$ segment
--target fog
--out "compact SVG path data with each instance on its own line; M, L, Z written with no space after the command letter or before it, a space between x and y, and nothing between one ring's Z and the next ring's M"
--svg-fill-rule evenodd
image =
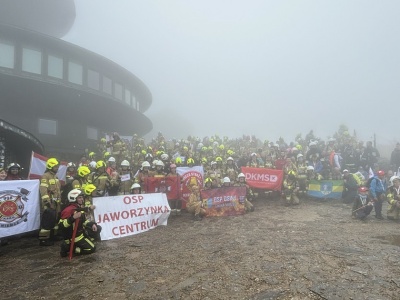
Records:
M261 139L275 140L282 136L289 143L299 133L306 134L313 129L315 135L324 139L332 135L342 123L348 126L352 134L355 129L360 139L370 140L375 132L379 144L390 144L397 141L400 64L400 21L398 17L400 2L383 0L287 1L247 1L225 0L173 1L96 0L92 1L75 1L77 14L74 26L64 39L100 54L123 66L141 79L151 91L153 98L152 107L144 113L152 120L154 129L148 136L153 137L159 130L168 138L182 138L188 135L203 136L217 134L233 138L252 133Z

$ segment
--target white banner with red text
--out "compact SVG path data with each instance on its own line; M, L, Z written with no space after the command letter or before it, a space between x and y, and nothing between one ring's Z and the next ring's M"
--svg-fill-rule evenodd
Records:
M138 234L147 231L161 225L167 225L167 221L170 214L170 209L166 195L163 193L154 193L152 194L145 194L125 195L109 197L97 197L93 198L93 203L96 207L94 212L95 220L102 228L101 235L101 240L108 240Z
M265 189L267 190L280 191L282 187L283 177L283 171L281 170L261 168L242 167L242 171L246 178L246 183L252 188Z
M11 236L39 229L40 223L40 212L39 189L39 180L17 180L15 181L0 181L0 238Z

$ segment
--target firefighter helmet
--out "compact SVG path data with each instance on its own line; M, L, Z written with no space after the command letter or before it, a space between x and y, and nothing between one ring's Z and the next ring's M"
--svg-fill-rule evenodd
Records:
M81 190L77 189L74 189L69 192L67 197L69 202L76 202L77 198L80 196L84 196L84 195Z

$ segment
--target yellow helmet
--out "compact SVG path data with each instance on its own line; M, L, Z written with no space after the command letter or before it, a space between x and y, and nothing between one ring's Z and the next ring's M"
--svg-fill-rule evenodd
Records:
M95 152L90 152L89 154L89 158L93 159L96 154Z
M101 138L100 142L102 143L106 143L106 139L105 138Z
M145 150L143 150L141 151L142 155L146 155L147 153L147 151Z
M187 151L189 149L187 148L189 147L185 146L184 145L183 150Z
M78 168L77 173L80 177L83 177L90 174L91 173L90 169L86 166L82 166Z
M106 161L111 154L110 153L110 152L105 152L103 156L103 157Z
M106 163L104 161L100 160L98 161L97 161L96 165L96 169L98 169L102 167L106 167Z
M194 164L194 159L192 158L188 158L187 163L188 164Z
M215 161L218 162L222 162L222 158L220 157L216 157Z
M207 159L208 158L203 157L201 161L202 161L202 163L206 164L208 162Z
M182 159L179 157L178 156L175 160L175 163L182 163Z
M291 175L295 177L297 175L295 171L294 170L290 170L288 173L288 175Z
M212 180L209 176L207 179L206 177L205 183L209 183L208 182L212 183Z
M51 169L56 166L60 164L59 163L57 159L55 158L49 158L46 163L46 167L47 169Z
M92 194L94 190L95 191L96 190L96 186L93 184L86 184L85 188L84 189L85 195L89 195L88 196Z
M224 148L225 148L223 144L222 143L219 147L220 150L224 150Z

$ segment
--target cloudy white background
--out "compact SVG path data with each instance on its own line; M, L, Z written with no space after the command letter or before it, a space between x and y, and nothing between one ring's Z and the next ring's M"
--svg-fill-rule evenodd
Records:
M393 143L399 139L400 100L400 1L374 0L305 0L256 1L220 0L183 1L167 0L102 0L82 1L76 1L76 22L64 39L100 54L123 66L142 80L152 92L153 100L151 108L145 113L153 122L154 130L149 136L161 131L169 138L181 138L190 134L202 137L216 133L234 138L246 134L254 134L261 139L275 140L281 136L290 142L299 133L306 135L312 128L317 136L325 138L331 135L344 123L362 139L368 140L376 133L378 143Z

